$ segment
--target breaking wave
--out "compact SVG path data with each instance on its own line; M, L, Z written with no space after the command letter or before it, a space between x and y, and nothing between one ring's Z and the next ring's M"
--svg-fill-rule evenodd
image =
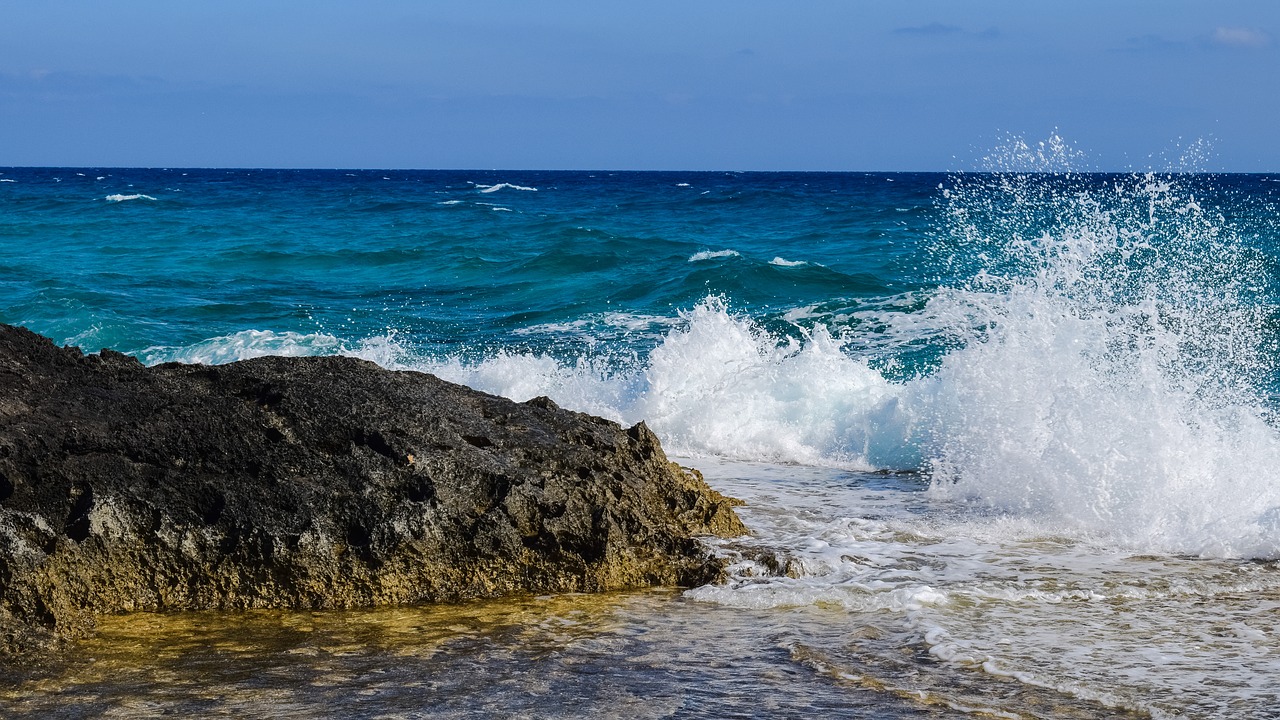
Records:
M419 369L520 401L547 394L563 405L629 423L645 419L674 453L859 469L912 470L928 473L931 495L1022 517L1041 518L1066 532L1100 533L1134 547L1222 557L1280 557L1280 436L1270 419L1265 388L1274 369L1263 264L1235 235L1231 226L1170 177L1151 174L1115 178L1107 182L1071 173L1002 173L954 179L939 191L946 222L933 241L933 253L944 281L920 304L880 314L876 337L935 348L937 360L907 378L857 350L868 346L855 330L813 322L784 334L734 310L716 295L679 314L651 352L566 358L504 349L478 359L423 357L391 335L350 344L329 336L244 332L181 349L143 353L146 359L222 362L262 354L351 353L394 368ZM738 254L723 249L696 253L689 262Z

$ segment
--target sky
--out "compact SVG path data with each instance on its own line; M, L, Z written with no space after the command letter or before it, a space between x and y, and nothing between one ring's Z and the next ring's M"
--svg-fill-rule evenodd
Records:
M981 170L992 149L1020 137L1033 143L1058 133L1079 151L1081 170L1182 169L1241 172L1280 172L1280 1L1078 0L1072 2L969 0L648 0L638 3L550 0L352 0L176 2L169 0L0 0L0 166L82 166L923 171Z

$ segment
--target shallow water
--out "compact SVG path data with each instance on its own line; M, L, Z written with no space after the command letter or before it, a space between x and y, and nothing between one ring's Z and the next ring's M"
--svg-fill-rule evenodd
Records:
M1273 563L1131 555L1010 522L993 531L991 518L935 509L919 477L729 462L701 462L713 486L747 500L742 512L754 536L719 542L721 552L738 559L730 583L693 589L519 598L462 604L358 611L141 614L103 618L98 634L76 646L66 660L0 693L0 710L6 718L218 716L397 718L404 717L1001 717L1271 717L1277 698L1271 682L1280 668L1280 569Z
M693 589L688 597L740 609L825 608L839 630L803 640L805 646L838 672L868 676L903 693L935 693L951 704L1036 717L1064 717L1065 710L1044 711L1042 703L1133 712L1152 717L1273 717L1280 685L1280 565L1273 561L1225 560L1137 553L1116 547L1107 536L1092 538L1060 532L1048 524L994 511L983 505L959 506L929 494L919 478L811 471L725 463L705 468L715 487L751 500L742 513L756 535L750 542L724 541L723 548L740 559L729 584ZM781 577L752 556L761 550L781 558L793 577Z
M743 636L740 621L766 621L765 613L730 613L684 599L671 590L640 593L519 599L463 605L359 612L142 615L105 620L99 636L76 649L81 658L62 673L0 695L8 717L153 717L162 713L182 716L341 717L755 717L759 716L864 717L905 716L915 709L911 704L820 675L791 657L784 638L806 623L803 612L784 613L780 627Z

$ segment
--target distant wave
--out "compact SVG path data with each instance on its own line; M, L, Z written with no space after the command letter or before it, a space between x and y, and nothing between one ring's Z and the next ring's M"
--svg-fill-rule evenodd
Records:
M143 194L132 194L128 195L122 194L113 194L105 197L105 200L112 202L119 202L142 199L155 201L157 198Z
M735 257L740 256L740 252L730 249L715 251L701 251L689 257L688 262L697 262L711 259L729 257Z
M805 261L793 261L787 260L781 257L776 257L770 261L771 265L783 267L796 267L810 264Z
M516 185L508 183L499 183L492 185L476 184L476 188L485 193L492 193L504 189L511 189L515 190L536 192L538 189L534 187Z
M12 183L16 182L15 180L11 179L4 178L0 178L0 182Z

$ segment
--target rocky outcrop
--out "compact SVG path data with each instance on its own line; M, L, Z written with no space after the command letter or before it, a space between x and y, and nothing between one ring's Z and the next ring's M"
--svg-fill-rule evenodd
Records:
M352 607L545 592L584 591L713 581L723 569L695 537L744 533L728 499L709 489L698 474L668 462L655 436L642 424L626 429L606 420L561 409L544 397L519 404L414 372L393 372L354 358L262 358L218 366L168 364L149 368L118 352L84 355L20 328L0 325L0 657L43 648L89 631L95 614L143 610Z

